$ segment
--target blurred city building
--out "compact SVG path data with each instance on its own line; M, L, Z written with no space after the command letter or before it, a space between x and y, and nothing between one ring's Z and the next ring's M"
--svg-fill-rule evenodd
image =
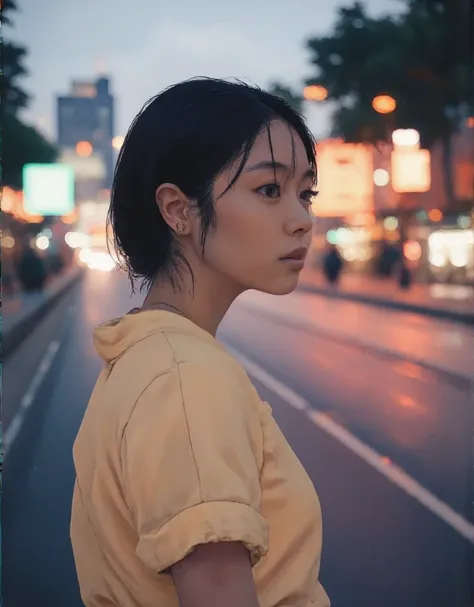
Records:
M94 172L93 179L98 180L98 175L97 167L101 159L103 166L103 173L100 177L99 189L110 188L113 180L114 164L114 151L112 143L114 135L114 98L110 91L110 82L108 78L102 77L94 81L73 81L69 95L57 96L57 122L58 144L62 154L66 155L70 162L73 154L81 159L80 172Z

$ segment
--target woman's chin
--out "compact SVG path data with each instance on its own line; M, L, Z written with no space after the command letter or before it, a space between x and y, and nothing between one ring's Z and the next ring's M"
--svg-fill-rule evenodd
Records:
M299 278L299 274L296 274L292 276L287 276L283 279L277 280L271 283L263 285L257 290L272 295L286 295L290 294L295 291L298 285Z

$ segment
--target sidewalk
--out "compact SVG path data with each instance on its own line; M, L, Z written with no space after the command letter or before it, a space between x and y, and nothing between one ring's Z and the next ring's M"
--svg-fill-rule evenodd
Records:
M31 331L43 316L51 309L61 296L71 288L82 275L83 269L73 265L57 276L53 278L42 292L28 293L20 293L3 298L1 311L2 339L2 350L3 358L8 357L11 353Z
M322 294L326 296L351 300L369 304L433 316L453 321L474 324L474 287L457 285L425 284L416 283L407 291L401 291L394 280L347 274L342 276L339 286L335 287L328 285L321 273L317 270L310 268L305 268L301 274L299 286L300 290Z

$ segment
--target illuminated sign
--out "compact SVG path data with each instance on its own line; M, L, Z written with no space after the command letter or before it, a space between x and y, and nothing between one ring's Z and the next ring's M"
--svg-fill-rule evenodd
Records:
M373 207L374 173L373 147L362 144L349 144L334 140L326 140L317 145L316 150L318 174L318 186L319 194L313 204L312 209L315 215L321 217L338 217L370 212Z
M23 167L23 186L24 210L27 215L58 216L67 215L74 211L74 172L70 166L58 164L28 164Z
M431 182L430 153L428 150L418 149L412 150L395 150L392 154L392 186L394 191L399 193L408 192L426 192L430 190Z

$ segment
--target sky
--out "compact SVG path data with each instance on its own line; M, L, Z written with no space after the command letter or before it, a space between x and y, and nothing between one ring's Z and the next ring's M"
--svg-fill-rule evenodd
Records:
M351 0L223 0L104 0L17 0L20 10L15 16L14 29L5 32L6 36L26 45L29 50L27 65L30 74L24 81L24 86L35 98L22 117L52 139L56 136L55 97L68 92L72 79L92 79L104 73L110 75L116 102L115 135L124 135L133 119L147 99L169 85L193 76L236 77L252 82L264 88L273 80L279 80L299 88L303 87L304 79L314 74L304 42L311 36L325 35L331 31L338 6L350 4ZM326 136L330 128L330 105L305 103L305 113L309 126L317 137ZM395 11L397 0L365 0L369 13L374 16Z

